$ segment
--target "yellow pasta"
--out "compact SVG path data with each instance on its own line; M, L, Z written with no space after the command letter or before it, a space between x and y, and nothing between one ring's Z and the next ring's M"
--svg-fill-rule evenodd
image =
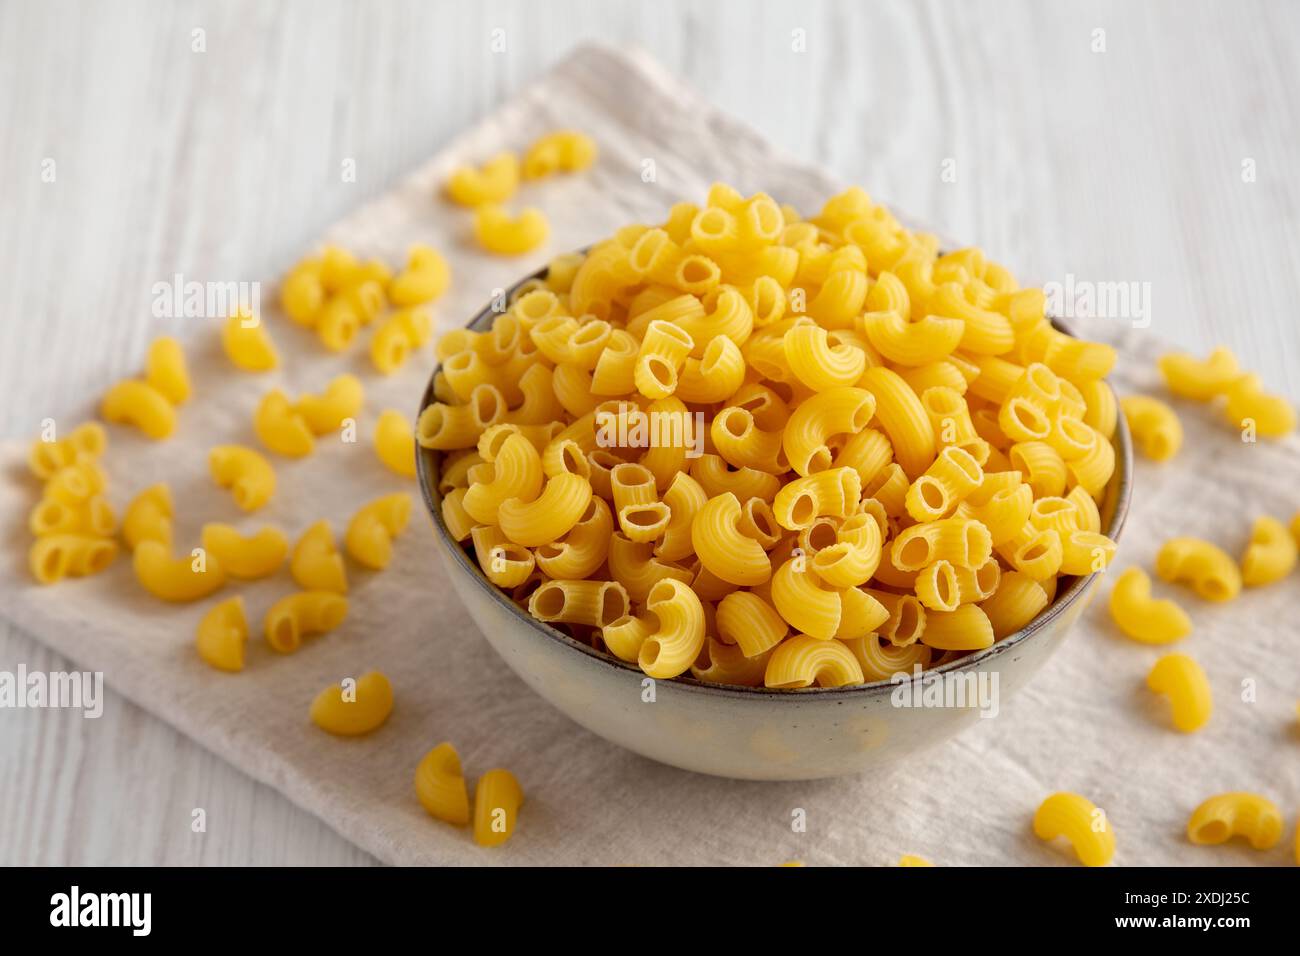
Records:
M416 769L414 783L417 796L424 809L434 818L458 826L469 824L470 816L468 792L459 756L451 743L444 742L436 746L423 757Z
M1261 437L1278 438L1291 434L1296 429L1296 412L1289 400L1282 396L1265 392L1256 375L1245 375L1228 387L1224 414L1229 424L1244 429L1250 428Z
M376 499L359 509L352 517L345 534L345 548L350 556L365 567L375 570L383 570L391 562L393 551L393 539L405 530L410 518L411 508L411 497L405 493L396 493Z
M242 597L236 596L213 606L204 615L198 625L196 633L196 649L201 659L215 669L231 672L243 671L245 648L248 637L248 629Z
M133 550L141 541L150 540L158 542L170 550L172 539L173 504L169 488L164 482L149 487L136 496L129 505L124 515L122 530L127 546Z
M229 576L237 578L250 579L262 578L275 573L283 563L289 551L288 540L279 529L268 526L250 536L241 535L236 528L226 524L210 523L203 526L201 537L202 547L209 555L214 555Z
M808 687L815 683L820 687L837 687L863 683L864 679L861 667L851 651L842 641L822 640L802 633L781 642L771 653L765 676L765 685L770 688L793 688Z
M1183 733L1191 733L1203 727L1209 720L1213 709L1212 694L1207 677L1195 660L1183 654L1169 653L1159 658L1149 673L1147 679L1147 685L1153 692L1167 696L1170 701L1174 726Z
M588 168L597 158L597 146L589 136L575 130L560 130L545 135L536 140L525 153L522 168L524 179L533 180L561 172L575 172Z
M386 296L396 308L403 309L428 303L440 297L450 284L450 270L444 257L430 246L416 244L409 249L406 267L387 282Z
M1243 584L1248 587L1257 587L1277 582L1292 572L1297 562L1297 542L1285 526L1275 519L1267 516L1257 519L1252 529L1250 541L1241 559L1241 573Z
M358 736L374 732L387 720L394 706L394 693L390 682L381 672L372 671L354 679L349 678L341 684L328 687L321 691L313 701L310 710L311 720L324 731L336 736Z
M1181 639L1191 632L1191 622L1185 611L1170 599L1152 599L1150 578L1140 568L1130 567L1120 576L1112 589L1109 601L1109 609L1113 619L1125 635L1138 642L1152 644L1168 644Z
M35 579L42 584L53 584L68 576L78 577L96 574L106 570L115 558L118 550L116 543L110 539L83 534L58 533L38 537L33 543L29 551L29 567Z
M480 846L493 847L501 845L512 837L517 826L519 810L524 801L523 791L513 774L500 768L486 771L476 783L473 828L475 842Z
M520 161L514 153L504 152L491 158L480 167L465 166L457 168L451 175L446 184L446 191L449 198L461 205L473 207L486 203L503 203L517 191L520 175Z
M1237 564L1221 549L1207 541L1190 537L1177 537L1164 542L1157 554L1155 565L1156 573L1163 581L1189 583L1201 598L1208 601L1223 602L1236 598L1242 588L1242 577Z
M245 310L229 316L222 329L222 347L228 359L238 368L252 372L262 372L275 369L279 364L279 356L270 335L260 321Z
M1145 456L1155 461L1167 461L1176 455L1182 444L1183 434L1181 423L1172 408L1155 398L1140 395L1124 397L1119 403L1135 442Z
M1170 353L1160 357L1158 366L1167 386L1172 393L1181 397L1204 401L1226 393L1230 385L1239 379L1242 372L1234 355L1225 347L1218 347L1212 351L1206 360L1201 361L1186 353Z
M304 457L314 450L314 437L304 418L294 407L286 394L276 388L263 397L255 413L254 420L254 430L260 442L268 449L278 454L289 457Z
M403 366L413 351L423 346L432 334L432 320L428 312L422 308L412 307L395 312L377 327L371 340L370 353L373 366L384 375L391 375Z
M498 204L486 203L476 208L474 225L476 238L484 250L501 255L519 255L536 248L546 241L549 233L549 224L541 211L531 207L525 209L516 217L512 217Z
M227 573L217 556L196 548L194 553L177 558L171 556L168 546L156 540L139 540L134 549L133 564L136 578L145 589L162 600L172 602L189 602L208 596L224 584Z
M1089 867L1104 866L1110 862L1115 853L1115 836L1107 815L1086 798L1074 793L1058 792L1045 799L1034 815L1033 829L1036 836L1047 842L1063 836L1070 842L1079 861Z
M1231 792L1210 797L1196 808L1188 821L1187 834L1190 841L1198 845L1217 845L1239 836L1249 841L1255 850L1267 850L1277 845L1281 838L1284 824L1281 813L1276 805L1265 797L1253 793Z
M313 524L300 536L293 549L290 560L290 570L293 578L305 591L329 591L346 595L348 587L344 562L336 547L332 530L328 521L322 520Z
M414 431L410 423L400 412L393 409L386 409L381 413L375 427L374 442L376 453L382 463L393 472L404 477L414 477L416 473Z
M177 413L165 394L152 385L139 380L125 380L112 387L105 395L100 406L100 414L107 422L131 424L151 439L160 440L169 436L175 431Z
M416 423L415 442L437 453L442 520L454 539L472 548L485 577L534 614L649 674L752 686L769 682L803 642L826 642L853 680L832 668L826 681L856 682L953 661L1030 626L1053 602L1060 575L1089 575L1107 568L1116 549L1101 527L1114 472L1118 401L1102 379L1115 358L1109 345L1073 340L1051 326L1042 289L1021 289L1008 271L973 248L940 254L936 237L910 232L860 190L848 190L807 220L762 193L747 197L718 183L701 204L678 203L662 221L630 224L583 252L555 257L542 275L521 284L489 326L453 331L438 344L433 398ZM490 204L481 170L457 172L466 202L510 232L509 217ZM525 178L560 170L563 136L543 139L522 164ZM1140 602L1124 609L1145 632L1161 635L1178 626ZM687 622L670 640L652 601ZM381 339L394 367L407 352L395 330ZM347 276L358 268L341 258L334 269Z
M347 419L355 419L364 404L364 389L361 383L355 376L344 374L331 380L321 395L302 395L292 408L312 432L319 436L339 429Z
M209 453L209 467L213 479L219 487L230 488L236 504L241 510L252 511L263 507L275 492L276 478L274 470L266 458L254 450L243 446L227 445L214 447Z
M147 354L145 381L159 392L173 405L183 404L191 396L191 385L183 351L178 341L170 337L160 337L152 342Z
M283 655L299 650L303 637L326 633L338 627L346 616L348 605L347 599L332 591L300 591L280 599L268 609L263 621L265 639L270 647Z

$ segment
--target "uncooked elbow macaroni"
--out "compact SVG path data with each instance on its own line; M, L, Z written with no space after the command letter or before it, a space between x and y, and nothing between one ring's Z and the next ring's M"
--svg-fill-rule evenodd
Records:
M320 520L304 531L294 546L290 559L290 572L296 583L306 591L331 591L340 595L346 594L348 589L345 564L336 546L332 529L328 520Z
M1242 587L1242 576L1236 562L1220 548L1205 540L1189 537L1171 538L1163 544L1156 556L1155 571L1163 581L1189 584L1203 600L1219 603L1231 600L1238 596Z
M248 636L248 627L242 597L236 596L213 606L199 622L196 634L196 648L200 658L215 669L232 672L242 671L244 664L244 654Z
M1280 841L1284 825L1281 813L1276 804L1267 798L1253 793L1231 792L1210 797L1195 809L1187 823L1187 834L1190 841L1198 845L1215 845L1224 843L1234 837L1243 837L1257 850L1270 849Z
M159 440L169 437L176 428L176 413L173 405L164 394L151 384L138 380L125 380L113 386L105 395L100 406L100 414L107 422L129 424L137 428L149 438Z
M1080 862L1089 867L1104 866L1112 860L1115 850L1115 837L1107 815L1086 798L1074 793L1058 792L1045 799L1034 815L1033 828L1035 835L1046 842L1063 836L1070 842Z
M325 732L338 736L357 736L370 733L379 728L388 719L394 705L394 695L392 687L386 676L376 670L355 678L348 678L339 684L328 687L321 691L311 705L310 716L313 722Z
M414 440L441 456L441 516L455 539L473 548L482 573L540 617L654 676L791 688L856 684L979 651L1031 624L1052 603L1059 578L1105 571L1116 549L1102 533L1100 508L1114 477L1118 401L1103 379L1116 359L1110 346L1073 340L1052 328L1041 290L1020 290L1004 269L972 249L939 256L934 238L911 234L861 190L848 190L805 221L761 194L747 198L718 185L703 206L679 204L662 224L628 226L588 250L555 260L545 277L521 288L488 328L453 331L439 342L433 401L419 416ZM571 596L590 609L596 594L624 594L613 620L594 612L568 621L554 609ZM561 168L555 143L541 145L522 174ZM656 444L649 429L677 416L676 437ZM509 224L498 208L477 204L480 222Z
M346 616L348 608L347 599L333 591L303 591L286 596L275 603L266 613L262 624L267 644L279 653L288 654L299 650L303 637L324 634L337 628Z
M190 379L182 348L175 339L168 337L160 337L152 342L146 357L146 382L160 393L174 405L182 404L190 398L191 392Z
M387 409L382 412L375 426L374 445L377 455L382 463L393 472L404 477L414 477L416 473L414 429L409 421L399 412L393 409Z
M588 136L575 130L560 130L545 135L536 140L525 153L522 166L524 179L533 180L559 172L576 172L590 167L596 160L598 151L595 142Z
M222 345L227 358L238 368L251 372L263 372L275 369L279 364L278 353L266 328L248 312L238 312L228 318L222 330Z
M202 546L207 553L215 556L230 577L245 579L255 579L269 576L275 573L283 563L289 551L288 538L277 528L268 526L249 536L243 536L234 526L218 523L210 523L203 526L201 536Z
M1203 361L1184 353L1168 353L1159 359L1159 368L1167 386L1174 395L1204 402L1221 397L1225 398L1223 413L1225 420L1235 427L1267 438L1280 438L1294 431L1296 426L1296 410L1285 397L1268 393L1263 388L1258 376L1241 369L1235 356L1227 348L1218 347Z
M1109 601L1109 609L1113 619L1125 635L1138 642L1152 644L1167 644L1180 640L1192 631L1191 620L1184 610L1171 600L1152 598L1152 583L1149 576L1138 567L1130 567L1123 572L1113 586Z
M459 826L464 826L470 822L470 813L468 792L459 756L452 744L445 742L436 746L426 754L417 767L415 775L415 788L419 801L426 811L436 819Z
M122 529L127 546L133 550L141 541L150 540L158 542L168 549L172 543L173 503L169 487L164 482L151 486L138 494L129 504L124 515Z
M1205 673L1196 661L1186 655L1171 653L1159 658L1149 673L1147 679L1147 685L1153 692L1164 695L1170 700L1173 722L1178 730L1188 733L1198 730L1208 722L1213 710L1212 692Z
M524 801L524 794L516 778L507 770L498 768L487 771L478 779L475 790L475 802L473 824L474 839L480 846L491 847L498 846L510 839L516 829L519 810Z
M487 203L502 203L512 197L518 187L520 176L520 161L514 153L504 152L491 158L480 167L466 166L458 167L450 176L445 186L448 197L462 206L474 207Z
M349 555L363 566L376 570L382 570L390 563L393 551L393 539L405 530L410 518L411 508L411 497L404 493L395 493L375 500L364 506L353 515L345 534L345 546Z
M485 250L502 255L517 255L530 251L545 242L549 233L548 221L540 210L530 207L525 209L517 216L513 217L499 205L487 202L476 209L474 227L477 240Z
M294 407L287 395L279 389L274 389L263 397L254 414L254 430L259 440L268 450L287 457L302 457L310 454L314 448L314 436L305 419Z
M307 394L299 397L293 408L310 430L317 436L338 430L346 419L355 419L364 404L364 388L359 379L349 374L343 374L331 380L320 395Z
M1277 582L1288 575L1296 567L1298 552L1296 540L1282 523L1276 519L1265 516L1258 519L1253 526L1249 543L1243 554L1240 565L1243 584L1247 587L1257 587Z
M213 479L219 487L230 489L236 504L241 510L252 511L263 507L274 494L276 483L275 471L267 459L255 450L243 446L226 445L214 447L209 453L209 467Z
M1176 455L1182 444L1183 432L1181 424L1174 410L1165 403L1150 396L1136 395L1121 399L1119 405L1125 417L1135 443L1145 456L1155 461L1167 461Z
M143 587L159 599L170 602L191 602L212 594L225 583L226 571L218 557L200 548L179 557L173 557L167 545L156 540L146 539L138 542L134 549L133 564L136 578Z

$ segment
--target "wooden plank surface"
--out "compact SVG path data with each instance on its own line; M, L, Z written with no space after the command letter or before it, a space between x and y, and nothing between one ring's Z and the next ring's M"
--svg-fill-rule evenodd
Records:
M1194 350L1227 343L1273 387L1300 397L1300 323L1288 310L1300 297L1300 109L1289 92L1300 87L1300 7L1282 2L1035 3L683 2L298 2L84 3L13 0L0 6L0 382L0 436L31 436L44 418L76 420L109 382L136 369L148 340L159 334L190 335L197 320L161 320L151 315L152 285L175 276L227 282L261 278L291 262L332 220L385 189L470 122L585 40L640 46L776 143L1040 280L1147 284L1151 332ZM99 721L66 712L0 711L0 863L360 863L370 859L313 818L111 692ZM20 631L0 624L0 669L68 667ZM208 810L207 833L190 832L195 807Z

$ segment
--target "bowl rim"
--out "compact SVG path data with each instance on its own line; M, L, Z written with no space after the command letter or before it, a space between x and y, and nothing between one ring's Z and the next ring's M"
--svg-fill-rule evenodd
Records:
M465 548L454 539L442 516L442 498L435 479L437 457L443 453L416 444L417 479L423 501L442 544L455 555L455 560L481 590L525 625L543 637L586 656L590 661L629 673L639 681L646 676L637 665L604 653L532 617L486 578L478 564L470 558ZM962 658L922 671L922 677L971 670L1015 649L1047 629L1094 586L1100 571L1089 575L1074 577L1063 591L1058 593L1049 607L1020 630ZM739 697L753 700L766 699L803 700L826 696L842 698L887 694L900 684L895 678L838 687L775 688L712 684L691 678L688 673L655 683L670 683L686 692L718 697ZM1127 517L1133 485L1133 449L1127 424L1122 414L1118 415L1112 443L1116 451L1116 470L1109 483L1114 495L1102 509L1111 513L1102 531L1117 544ZM549 267L544 265L494 297L494 303L513 300L518 290L526 284L543 280ZM435 378L442 367L440 361L431 373L422 396L416 417L437 400L434 394ZM473 316L464 328L475 330L501 313L489 303ZM1056 329L1071 335L1069 327L1057 317L1048 317Z

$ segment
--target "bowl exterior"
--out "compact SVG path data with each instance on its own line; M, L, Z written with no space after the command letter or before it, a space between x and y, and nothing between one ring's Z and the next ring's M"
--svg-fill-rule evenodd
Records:
M645 757L683 769L726 777L756 780L794 780L831 777L879 770L944 740L987 717L995 717L1003 703L1032 677L1059 645L1083 609L1100 578L1094 575L1083 584L1087 590L1043 624L1032 640L1021 641L968 667L944 672L945 682L964 681L969 692L964 706L906 706L925 693L930 676L912 685L881 686L848 693L758 693L670 681L654 681L575 642L547 639L467 573L446 539L439 535L439 549L452 582L479 629L501 658L541 697L589 731Z

